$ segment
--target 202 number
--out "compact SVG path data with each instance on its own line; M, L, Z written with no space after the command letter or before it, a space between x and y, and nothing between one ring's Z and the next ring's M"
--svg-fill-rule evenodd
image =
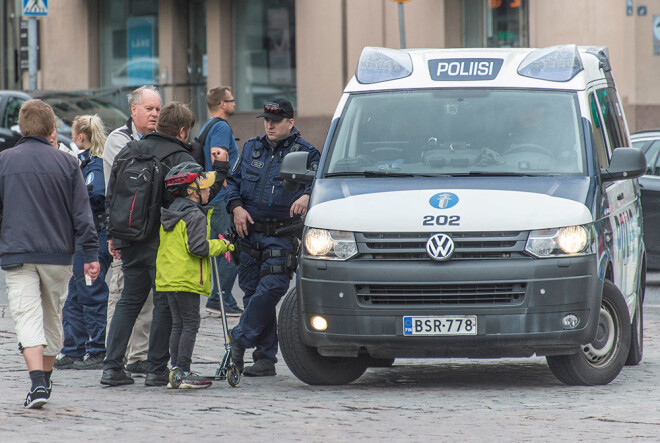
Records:
M445 215L441 215L435 216L429 215L423 217L423 226L460 226L460 216L455 215L449 216Z

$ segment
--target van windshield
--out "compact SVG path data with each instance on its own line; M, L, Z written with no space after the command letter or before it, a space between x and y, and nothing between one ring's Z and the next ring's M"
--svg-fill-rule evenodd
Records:
M535 175L585 175L586 167L576 93L560 91L462 89L458 90L435 90L395 91L354 94L349 97L332 141L324 173L328 177L350 175L378 176Z

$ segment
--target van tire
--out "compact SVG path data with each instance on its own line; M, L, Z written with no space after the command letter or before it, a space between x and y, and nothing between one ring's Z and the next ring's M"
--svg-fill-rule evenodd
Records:
M604 286L598 323L598 331L592 343L581 346L577 353L569 355L547 356L546 359L551 371L557 379L569 385L606 385L616 378L624 366L629 352L631 340L631 324L627 306L623 296L615 285L606 279Z
M316 348L305 345L302 340L300 318L296 288L294 286L285 297L280 310L278 322L278 333L282 355L291 372L299 379L308 385L343 385L357 380L367 370L367 360L362 358L340 357L325 357L319 354Z
M635 366L641 363L643 356L643 326L643 304L645 293L646 270L642 272L638 286L634 316L631 328L631 344L627 359L625 364L628 366Z
M376 358L369 356L365 356L361 357L366 361L367 366L370 368L388 368L393 366L395 359L393 358Z

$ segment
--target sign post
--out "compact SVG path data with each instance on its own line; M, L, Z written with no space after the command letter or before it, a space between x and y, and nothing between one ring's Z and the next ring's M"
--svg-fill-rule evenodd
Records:
M400 45L401 49L406 49L405 35L404 16L403 3L410 0L392 0L398 3L399 20L400 40Z
M47 16L48 12L48 0L23 0L23 15L28 17L28 62L29 82L28 89L34 91L37 87L37 16Z

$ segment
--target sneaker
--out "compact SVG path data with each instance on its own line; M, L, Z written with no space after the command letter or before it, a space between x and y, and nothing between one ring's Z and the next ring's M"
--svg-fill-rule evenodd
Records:
M166 386L169 382L169 370L165 369L165 370L159 373L147 373L145 380L145 386Z
M134 384L134 379L127 373L122 369L104 369L100 382L100 383L105 385L114 386L130 384Z
M48 382L48 386L46 388L48 396L49 399L52 392L52 380L49 380Z
M242 315L243 311L244 310L237 306L235 307L229 307L225 306L225 312L226 316L231 317L239 317Z
M244 358L245 348L233 339L230 343L230 347L231 359L235 365L236 369L241 373L243 373L244 367Z
M207 302L205 310L209 312L217 314L221 314L221 311L220 302L215 300L210 300L210 298Z
M73 367L75 369L81 370L92 369L102 369L105 356L104 352L100 353L94 354L93 355L87 354L84 359L74 362Z
M43 407L48 401L49 397L49 393L46 387L38 386L34 390L30 390L28 394L24 403L24 408L29 409L39 409Z
M188 380L184 378L181 383L179 389L201 389L210 387L213 383L209 380ZM185 374L185 377L190 376L198 376L194 373L190 372Z
M144 377L147 373L147 360L142 360L131 364L126 364L125 369L133 376L139 376Z
M263 358L258 360L251 366L245 367L243 373L246 376L256 377L265 376L276 376L275 364L273 361L267 358Z
M59 369L70 369L74 367L74 363L78 361L82 361L84 357L72 357L61 354L59 354L54 363L54 368Z

